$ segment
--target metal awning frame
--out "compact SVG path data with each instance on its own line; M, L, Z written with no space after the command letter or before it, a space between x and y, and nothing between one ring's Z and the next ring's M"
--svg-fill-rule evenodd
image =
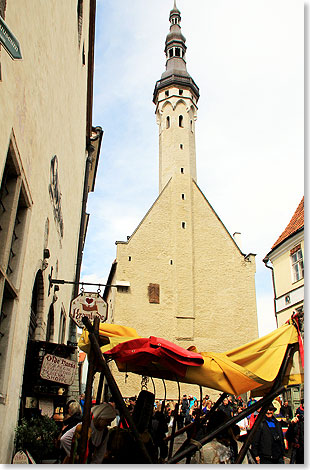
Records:
M267 410L273 399L281 393L285 388L283 384L283 380L295 345L288 345L281 367L270 391L262 398L248 407L238 415L231 418L225 423L221 425L215 430L197 441L192 440L201 426L205 424L218 408L227 394L224 392L213 406L207 415L201 418L199 412L194 422L176 431L176 424L178 408L178 403L177 403L171 435L165 439L170 441L168 459L165 464L174 464L186 458L186 463L190 463L191 456L204 445L208 443L220 433L255 411L260 410L255 422L246 439L237 457L235 464L241 464L253 440L255 433L263 419ZM91 349L88 360L89 364L85 395L85 400L81 438L78 451L79 461L74 463L86 463L85 459L87 444L88 429L90 425L91 418L92 384L94 375L97 371L101 372L96 402L97 404L101 402L101 398L104 378L105 379L113 396L118 409L125 419L132 434L146 463L154 463L146 449L130 413L129 412L116 382L100 349L99 342L99 318L95 318L93 326L88 318L84 317L83 322L89 333L89 339L91 343ZM173 444L175 437L187 431L189 436L172 457ZM178 379L179 399L180 402L180 389Z

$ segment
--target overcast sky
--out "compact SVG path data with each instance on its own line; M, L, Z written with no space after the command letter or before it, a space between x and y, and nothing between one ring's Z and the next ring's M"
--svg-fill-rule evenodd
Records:
M303 195L304 159L303 91L304 87L303 56L304 1L296 0L176 0L182 16L181 25L187 47L187 69L200 89L196 132L197 183L230 233L242 232L242 252L256 254L256 291L260 336L275 329L271 272L262 261L291 218ZM84 253L82 280L90 282L105 282L116 253L115 240L124 240L133 232L158 195L158 129L152 97L155 84L165 69L164 42L169 29L169 14L174 0L97 0L94 100L93 125L100 125L104 131L95 190L89 197L88 210L91 214Z

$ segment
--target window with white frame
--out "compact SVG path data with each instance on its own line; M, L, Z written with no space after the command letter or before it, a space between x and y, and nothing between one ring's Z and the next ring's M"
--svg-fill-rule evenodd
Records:
M304 277L304 271L303 254L301 249L301 245L300 244L293 248L290 252L292 268L292 272L293 282L297 282L298 281Z
M8 376L10 369L9 365L12 352L12 338L14 334L14 316L16 312L16 305L19 295L21 273L23 266L23 260L25 252L25 245L27 220L31 203L26 181L15 140L13 133L2 173L0 168L0 403L6 403L6 393L8 380Z

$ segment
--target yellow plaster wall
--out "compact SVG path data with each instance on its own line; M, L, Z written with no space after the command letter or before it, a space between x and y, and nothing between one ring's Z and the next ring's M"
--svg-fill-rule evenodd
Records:
M200 351L225 351L258 337L255 290L255 259L252 255L249 261L245 261L243 256L230 236L199 189L188 175L177 175L171 179L128 242L117 244L117 267L113 282L120 281L130 281L128 292L117 292L114 287L114 322L134 327L140 336L148 336L152 335L166 338L186 348L194 343ZM139 379L131 374L123 386L126 397L139 391ZM148 300L148 283L158 283L160 287L160 304L150 304ZM177 384L171 384L168 389L168 396L177 397ZM195 386L182 385L182 393L193 393ZM158 383L156 388L159 395L163 396L162 384ZM120 383L124 383L124 374L115 374ZM183 192L186 196L185 201L180 197ZM181 225L183 221L187 224L184 230ZM217 396L217 392L213 392L213 396Z

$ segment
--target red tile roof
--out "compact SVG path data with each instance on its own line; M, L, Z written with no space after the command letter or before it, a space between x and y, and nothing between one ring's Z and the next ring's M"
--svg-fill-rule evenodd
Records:
M295 233L300 229L304 227L304 197L303 197L289 223L283 232L280 236L276 241L272 247L272 251L274 249L285 240Z

